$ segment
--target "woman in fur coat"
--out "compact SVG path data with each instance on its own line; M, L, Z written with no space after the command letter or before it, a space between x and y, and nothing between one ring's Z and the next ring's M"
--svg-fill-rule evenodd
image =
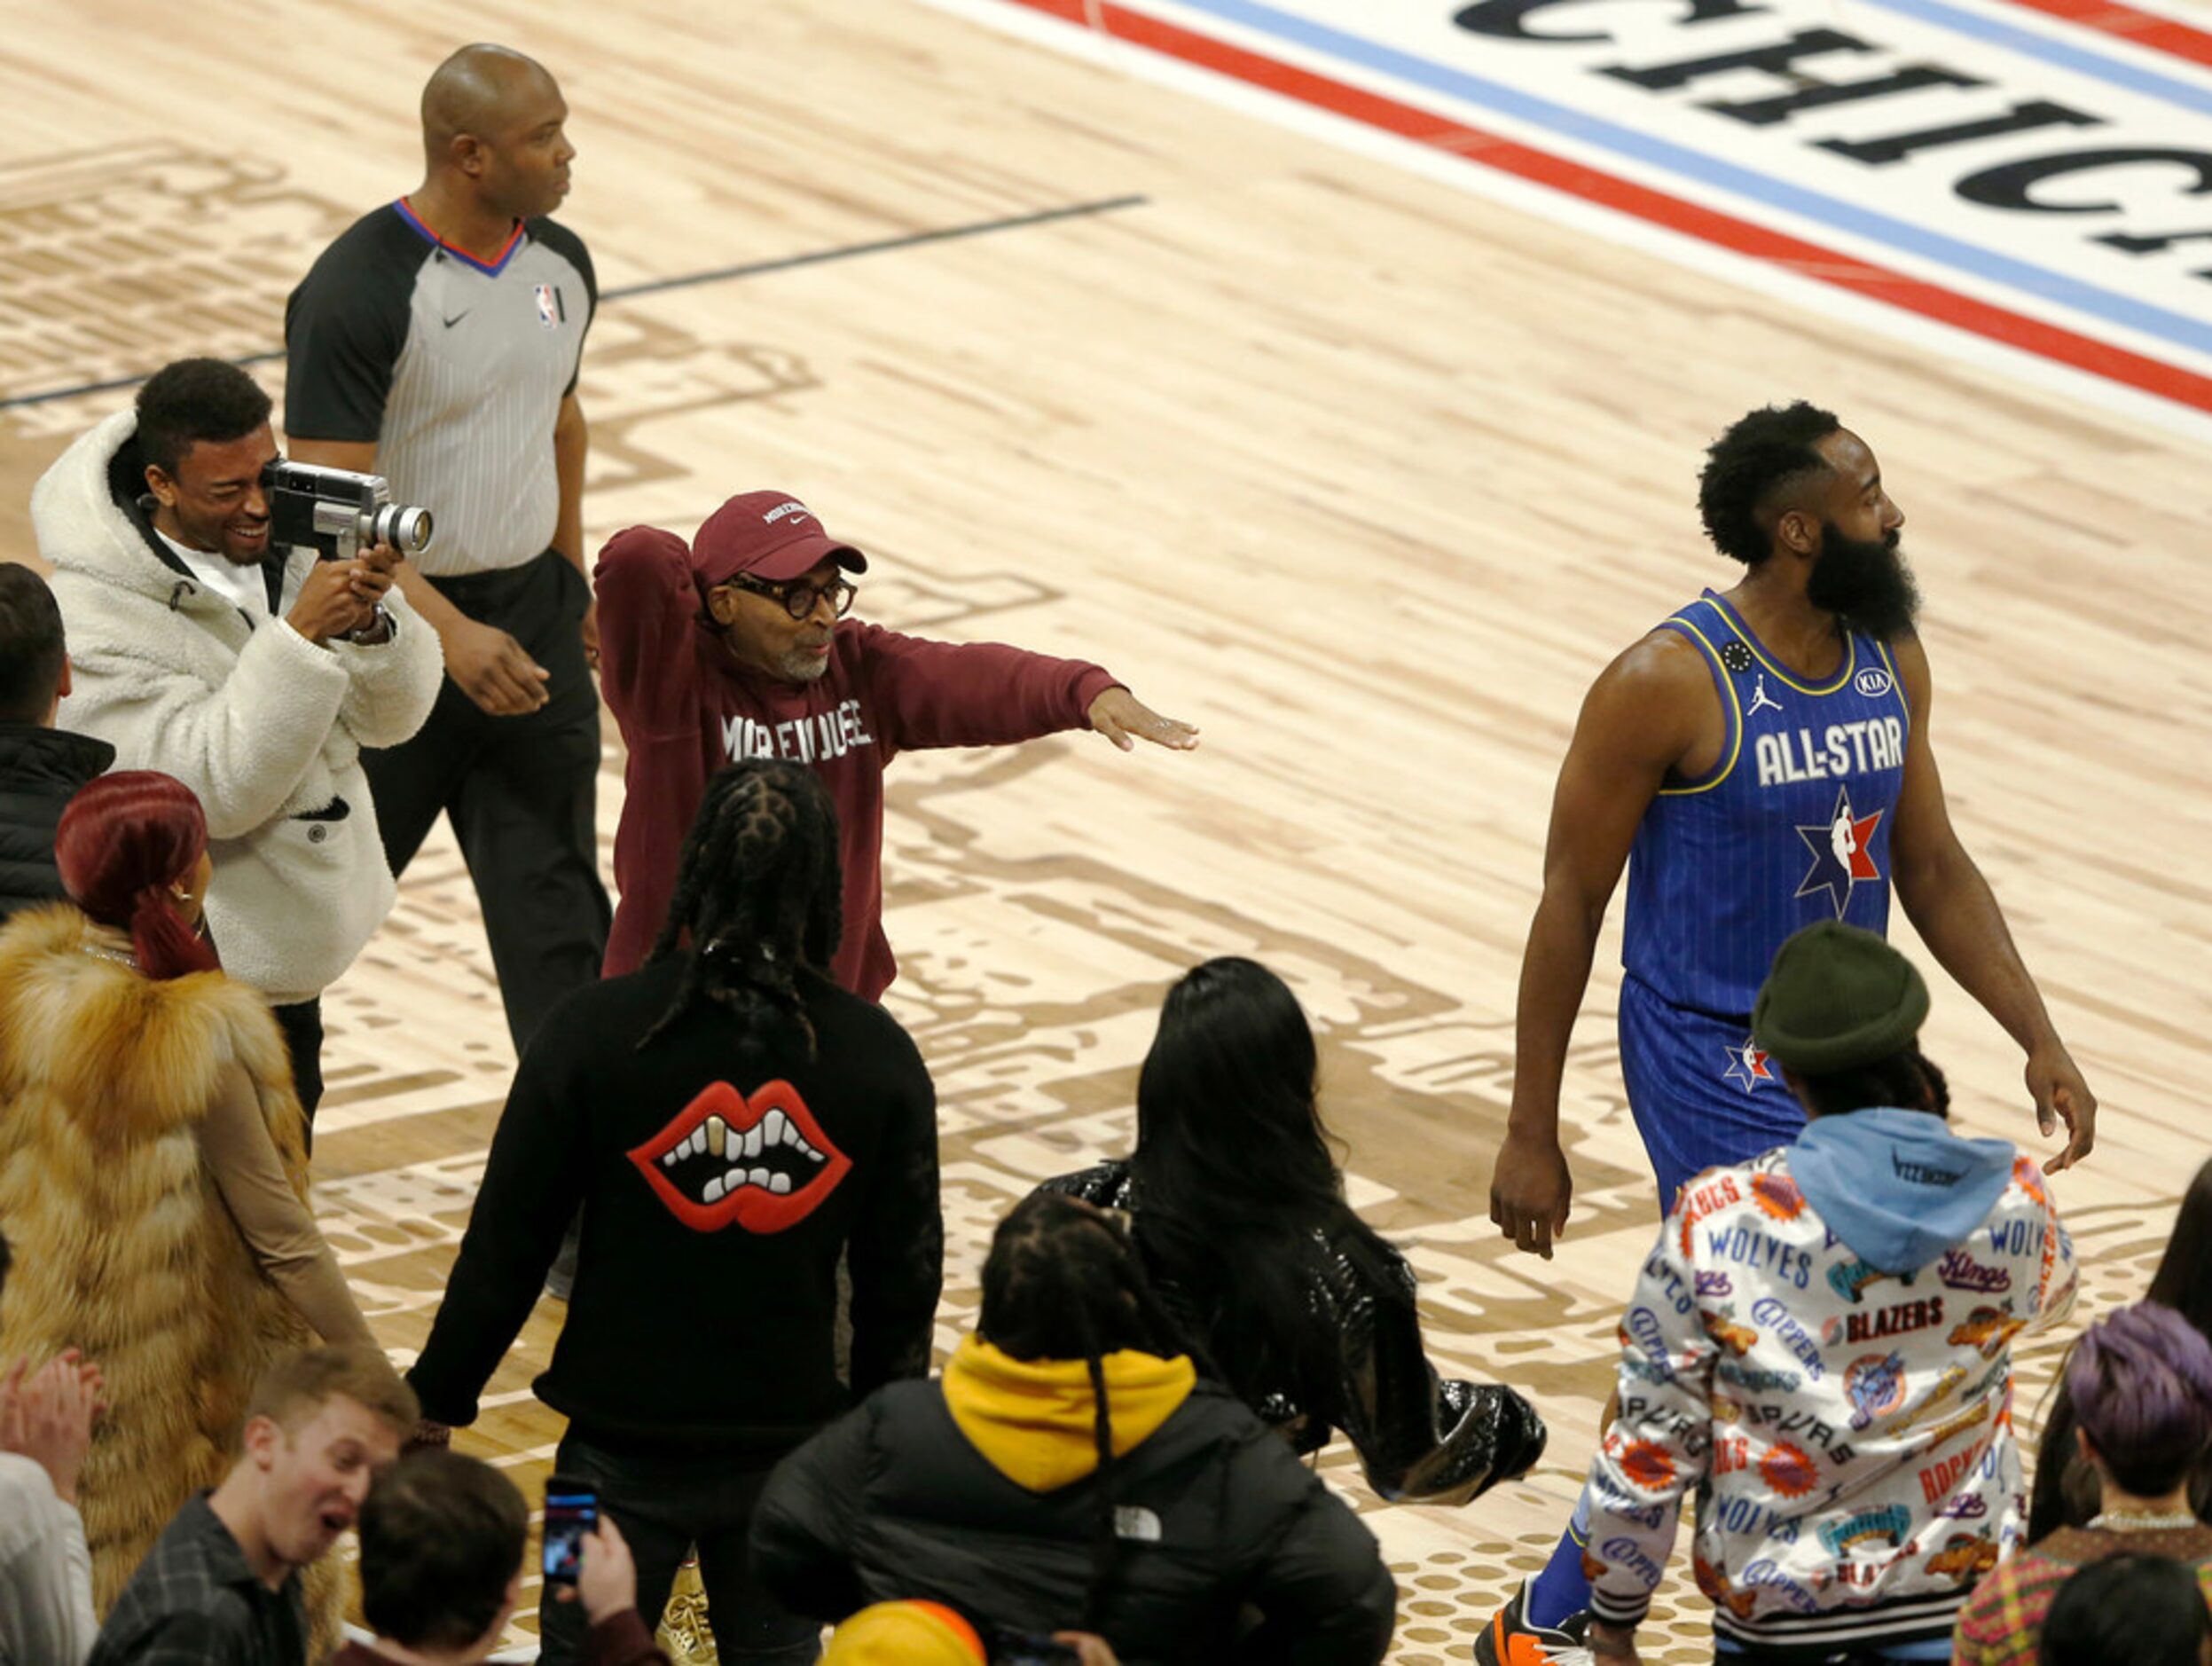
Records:
M73 798L56 831L57 863L71 900L17 916L0 934L0 1223L16 1253L0 1315L0 1358L28 1355L35 1363L72 1347L103 1367L111 1409L98 1427L79 1488L98 1607L103 1615L178 1507L227 1471L254 1382L276 1356L311 1340L376 1345L306 1206L303 1122L279 1033L263 997L226 978L197 929L210 870L203 813L187 788L155 772L120 772L91 782Z

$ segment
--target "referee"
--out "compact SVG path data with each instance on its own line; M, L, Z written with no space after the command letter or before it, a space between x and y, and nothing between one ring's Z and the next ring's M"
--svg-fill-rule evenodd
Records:
M530 59L482 43L459 50L433 73L421 98L427 174L420 191L363 216L325 250L286 304L286 429L295 460L385 475L396 499L435 510L435 540L398 578L403 592L440 637L447 674L431 718L412 742L365 757L391 869L402 874L442 811L450 818L477 890L517 1056L552 1004L598 975L610 912L597 866L594 814L600 744L596 622L582 550L581 495L588 435L576 392L581 353L597 297L592 264L580 239L546 216L567 193L574 150L563 132L568 109L552 76Z

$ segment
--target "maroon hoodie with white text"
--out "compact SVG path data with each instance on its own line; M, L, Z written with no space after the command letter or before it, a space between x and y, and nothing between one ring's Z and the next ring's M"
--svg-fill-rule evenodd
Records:
M704 619L687 547L675 534L643 526L617 533L603 548L595 570L603 693L626 742L625 798L614 848L619 896L603 970L609 978L637 969L659 934L672 895L680 851L712 773L748 757L779 757L813 766L830 790L841 827L843 933L832 971L838 983L867 1001L878 1000L897 970L882 923L882 771L898 752L916 749L1013 743L1086 725L1090 704L1118 680L1099 666L995 644L953 645L910 637L851 618L837 623L827 672L812 683L788 684L740 669Z

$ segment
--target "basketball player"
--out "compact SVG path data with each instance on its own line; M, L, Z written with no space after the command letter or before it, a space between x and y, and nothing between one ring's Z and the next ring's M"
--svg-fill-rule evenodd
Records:
M1776 949L1797 929L1826 917L1884 932L1892 884L1930 952L2024 1049L2027 1083L2046 1137L2063 1121L2070 1138L2047 1170L2069 1167L2092 1148L2096 1103L2053 1026L1987 884L1952 828L1929 741L1930 668L1914 629L1918 594L1898 546L1904 515L1886 493L1872 452L1830 413L1801 403L1751 412L1713 444L1700 483L1700 509L1708 536L1747 572L1727 593L1705 593L1612 662L1588 695L1556 789L1541 894L1523 962L1509 1128L1492 1172L1490 1218L1519 1247L1548 1258L1568 1218L1573 1186L1559 1136L1558 1098L1565 1051L1601 923L1624 862L1630 869L1619 1026L1623 1081L1666 1206L1681 1183L1709 1166L1740 1162L1795 1136L1803 1113L1750 1035L1749 1011ZM1479 1638L1479 1658L1534 1666L1581 1643L1575 1617L1588 1604L1573 1527L1546 1568Z

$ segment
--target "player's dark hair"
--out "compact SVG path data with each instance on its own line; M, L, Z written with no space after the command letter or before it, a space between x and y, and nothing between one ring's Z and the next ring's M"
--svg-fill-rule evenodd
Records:
M2129 1552L2090 1562L2065 1579L2043 1623L2037 1654L2043 1666L2109 1666L2114 1662L2192 1666L2201 1660L2207 1638L2212 1638L2212 1621L2196 1566L2164 1555Z
M22 563L0 562L0 722L35 725L43 721L59 687L66 655L63 619L51 590L38 573Z
M1785 406L1766 406L1750 413L1726 429L1708 448L1699 483L1699 510L1708 538L1722 554L1751 568L1764 561L1771 552L1771 539L1761 515L1779 493L1831 468L1815 446L1841 426L1833 413L1800 400Z
M727 766L711 778L684 845L668 917L649 958L655 962L679 951L686 956L681 983L669 1007L638 1044L643 1048L705 998L738 1015L747 1043L765 1045L781 1024L796 1025L811 1051L815 1040L798 984L803 974L826 978L841 935L841 869L837 817L828 790L810 769L782 760L749 759Z
M226 444L247 436L269 421L272 407L269 395L243 370L221 359L193 358L176 361L158 371L141 389L137 398L137 438L143 461L173 477L182 459L196 443Z
M1039 1191L1019 1203L997 1226L984 1270L977 1331L982 1339L1016 1361L1085 1361L1094 1403L1094 1434L1097 1458L1097 1512L1082 1629L1097 1631L1117 1553L1115 1465L1110 1409L1102 1356L1126 1348L1167 1357L1186 1352L1177 1328L1149 1288L1119 1218L1063 1194Z
M1358 1263L1380 1301L1414 1306L1400 1258L1343 1201L1341 1173L1317 1101L1318 1056L1311 1024L1293 993L1276 973L1245 957L1220 957L1192 969L1169 992L1137 1088L1137 1147L1131 1162L1141 1202L1133 1229L1149 1266L1196 1332L1212 1369L1251 1405L1290 1384L1335 1381L1336 1339L1313 1322L1308 1248L1317 1231Z
M446 1450L425 1449L404 1457L374 1479L358 1515L363 1615L377 1634L412 1650L459 1650L480 1641L502 1614L510 1585L522 1565L528 1531L528 1508L522 1495L509 1478L480 1459Z

